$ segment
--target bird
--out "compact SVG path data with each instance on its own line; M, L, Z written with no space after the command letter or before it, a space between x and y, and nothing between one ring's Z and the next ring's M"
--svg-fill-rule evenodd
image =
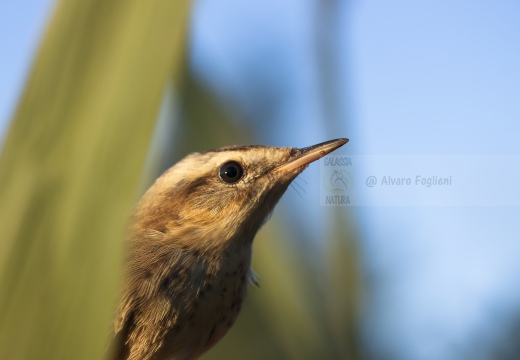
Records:
M162 174L135 205L129 222L120 299L117 305L110 351L112 360L193 360L205 353L223 337L236 320L246 293L248 283L255 282L255 276L251 269L252 243L257 232L264 223L289 185L308 165L347 143L348 139L340 138L304 148L280 147L254 145L225 147L214 150L190 154Z

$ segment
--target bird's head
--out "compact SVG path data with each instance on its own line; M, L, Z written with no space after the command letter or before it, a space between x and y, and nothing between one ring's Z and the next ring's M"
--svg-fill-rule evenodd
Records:
M156 231L166 234L189 247L193 246L198 248L218 246L233 241L251 241L259 228L294 178L312 162L324 156L346 143L349 139L337 139L305 148L282 148L266 146L231 146L201 153L192 153L165 172L145 194L136 209L137 225L141 231ZM196 244L193 239L198 239Z

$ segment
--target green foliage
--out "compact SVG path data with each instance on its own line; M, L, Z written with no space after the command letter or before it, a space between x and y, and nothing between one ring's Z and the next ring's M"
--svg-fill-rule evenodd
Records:
M134 201L159 104L166 84L183 58L185 24L188 17L188 1L92 0L64 0L59 3L34 63L33 69L7 138L0 162L0 277L0 359L98 359L103 357L109 336L121 258L121 242L129 209Z

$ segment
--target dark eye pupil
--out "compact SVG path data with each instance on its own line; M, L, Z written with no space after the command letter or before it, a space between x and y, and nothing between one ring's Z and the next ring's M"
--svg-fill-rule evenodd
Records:
M225 169L225 175L229 178L235 178L237 176L238 172L237 168L235 167L230 166Z
M228 183L232 183L236 182L241 178L243 174L243 170L240 164L236 163L238 162L231 161L224 164L220 169L220 176L222 180Z

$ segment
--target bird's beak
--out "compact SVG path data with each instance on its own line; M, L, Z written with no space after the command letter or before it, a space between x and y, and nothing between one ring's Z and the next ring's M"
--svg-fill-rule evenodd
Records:
M303 169L307 165L321 158L347 143L350 139L343 138L332 140L301 149L299 154L291 158L290 158L288 162L278 167L276 170L286 173L291 172L296 169Z

